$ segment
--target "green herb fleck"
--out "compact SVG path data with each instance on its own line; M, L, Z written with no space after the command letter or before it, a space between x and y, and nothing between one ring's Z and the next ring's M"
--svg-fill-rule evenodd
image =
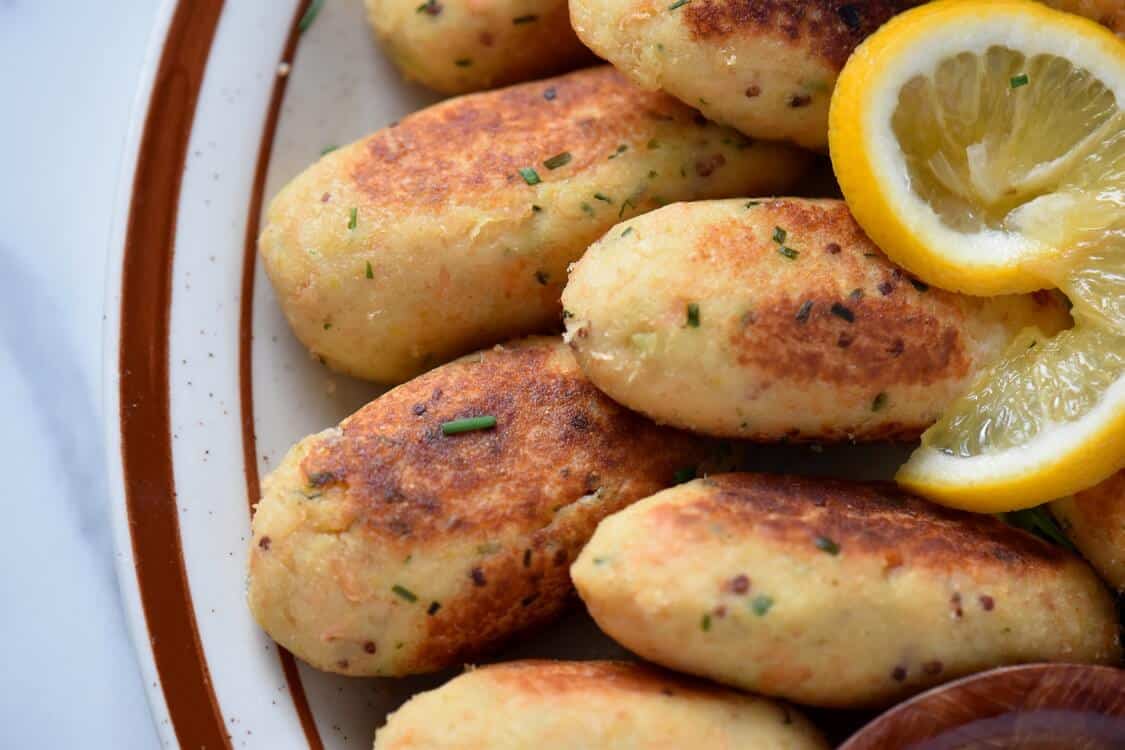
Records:
M458 67L466 68L472 65L472 60L468 58L462 58L454 61L454 64Z
M572 160L572 156L570 152L563 152L544 161L543 165L551 170L561 167L567 164Z
M657 178L658 174L655 170L649 170L648 175L647 175L649 179Z
M358 209L355 207L351 207L349 214L349 218L347 226L348 230L354 230L357 225L358 213Z
M809 319L814 303L812 300L807 300L803 302L795 316L795 320L800 323L804 323Z
M763 616L770 610L774 603L774 601L770 596L764 595L758 595L750 603L750 607L754 614L758 616Z
M549 274L542 270L537 270L534 275L538 283L544 286L548 284L549 280Z
M365 277L368 279L374 279L373 269L370 261L367 260L365 268Z
M787 238L787 231L780 227L775 227L772 237L773 241L779 245L784 244Z
M320 156L323 156L336 150L340 147L336 145L328 145L323 148L320 152Z
M761 201L755 200L750 200L746 202L745 207L748 209L760 205Z
M1063 547L1073 552L1078 553L1076 549L1059 527L1045 505L1000 514L1002 519L1011 525L1015 526Z
M695 467L684 467L675 471L674 476L675 484L683 484L696 478L697 473Z
M623 202L619 210L618 217L619 219L622 218L626 208L630 209L635 208L635 205L630 198L623 201Z
M701 624L701 628L704 632L711 630L711 615L709 613L702 615ZM687 2L687 0L683 0L683 2Z
M323 329L327 331L331 329L333 325L329 322L325 322L323 325Z
M599 200L611 204L613 203L612 199L601 192L597 192L592 195L597 200Z
M427 0L416 7L416 13L425 13L434 16L440 15L444 7L436 0Z
M582 202L580 206L581 210L588 215L593 216L594 214L594 210L592 206L588 203Z
M668 6L668 10L675 10L685 5L689 4L692 0L675 0L677 1Z
M441 430L444 435L453 435L473 431L488 429L495 427L497 423L496 417L489 415L472 417L449 421L441 424Z
M594 557L592 561L594 565L599 566L604 564L609 561L609 558L603 557Z
M313 0L301 18L298 24L299 31L303 33L309 29L324 5L324 0Z
M391 591L406 601L413 603L416 602L418 597L410 590L396 583L392 587Z
M631 227L626 227L622 232L620 236L622 238L633 232L633 228L630 226Z
M440 610L441 606L440 602L436 601L432 601L427 610L427 615L432 616L436 614Z
M538 15L534 14L524 15L513 18L513 25L520 25L534 22L538 19Z
M700 327L700 308L698 303L693 302L687 304L686 311L686 322L687 326L695 328Z
M540 183L541 179L535 169L529 167L525 167L518 170L521 176L528 185L535 185Z
M1013 89L1021 87L1029 83L1029 77L1026 73L1021 75L1015 76L1010 79L1010 87Z
M542 207L538 205L533 204L531 207L532 212L537 213L542 212Z
M813 541L816 548L826 553L834 556L839 554L840 548L836 542L825 536L819 536Z
M886 405L889 396L884 392L879 392L874 398L871 405L872 411L877 412L882 410Z
M781 246L778 250L779 253L790 260L794 260L798 258L800 253L797 251L787 246Z
M855 316L852 310L838 302L834 302L829 311L834 315L850 323L854 322Z
M626 144L620 144L617 148L615 152L608 157L609 159L613 159L620 155L626 151L628 147Z

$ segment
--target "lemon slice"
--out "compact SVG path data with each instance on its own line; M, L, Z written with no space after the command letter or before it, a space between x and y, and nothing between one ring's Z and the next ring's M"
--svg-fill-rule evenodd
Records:
M1097 326L1079 326L1049 338L1030 328L1015 340L1001 360L982 376L971 391L948 407L941 421L923 434L922 444L896 476L899 483L941 503L982 512L999 512L1025 508L1082 490L1112 475L1125 461L1125 336Z
M829 141L832 161L840 186L858 222L891 258L926 281L950 289L981 295L1022 292L1063 284L1080 253L1067 251L1100 233L1111 232L1125 214L1125 44L1097 23L1024 0L946 0L919 7L893 18L856 50L839 77L830 108Z

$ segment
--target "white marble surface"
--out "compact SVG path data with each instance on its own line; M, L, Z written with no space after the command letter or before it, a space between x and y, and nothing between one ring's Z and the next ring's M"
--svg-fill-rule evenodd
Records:
M105 477L101 399L102 317L105 258L123 143L158 0L108 0L96 3L67 0L0 0L0 379L0 465L5 476L0 555L0 643L4 643L0 682L0 748L150 748L158 745L122 616L113 568Z

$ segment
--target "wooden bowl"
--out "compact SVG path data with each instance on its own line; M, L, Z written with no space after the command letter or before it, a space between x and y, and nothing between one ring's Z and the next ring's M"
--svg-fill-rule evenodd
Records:
M1033 664L995 669L955 681L919 695L883 713L852 736L838 750L995 750L1009 748L1023 750L1122 750L1125 746L1125 670L1110 667L1062 664Z

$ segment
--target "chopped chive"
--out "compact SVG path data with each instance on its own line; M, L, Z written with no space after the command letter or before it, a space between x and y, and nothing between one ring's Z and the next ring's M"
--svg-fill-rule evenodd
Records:
M651 179L655 178L659 175L658 174L655 170L649 170L648 174L648 178Z
M319 155L323 156L334 151L340 147L337 145L329 145L322 148Z
M325 322L323 325L323 329L327 331L331 329L333 325L329 322Z
M812 300L806 300L800 307L794 318L800 323L804 323L809 319L814 303Z
M541 179L535 169L528 167L518 169L519 173L528 185L535 185L541 182Z
M677 470L674 475L674 480L676 484L681 484L692 480L696 478L696 469L693 467L685 467Z
M760 616L764 616L774 604L774 600L770 596L764 595L759 595L750 602L750 606L754 614Z
M365 267L365 277L368 279L374 279L373 269L370 261L367 261Z
M668 10L675 10L691 2L691 0L675 0L677 1L668 6Z
M832 314L850 323L854 322L855 316L852 310L838 302L834 302L830 310Z
M609 156L608 159L613 159L626 151L628 147L626 144L620 144L617 148L614 153Z
M711 617L709 613L703 615L701 621L701 628L704 632L711 630ZM687 2L687 0L683 0L683 2Z
M538 15L532 14L524 15L513 18L513 25L519 25L534 22L538 19Z
M594 557L592 561L594 565L599 566L604 564L608 562L608 558L604 557Z
M871 407L872 411L877 412L884 408L888 399L888 395L884 392L879 392L873 400Z
M432 601L427 610L427 615L432 616L436 614L439 610L441 608L441 604L437 601Z
M620 210L619 208L618 219L622 218L626 208L634 208L635 206L631 199L627 199L623 201Z
M611 204L613 203L612 199L600 192L593 193L594 198L601 201Z
M537 270L534 275L538 283L544 286L548 284L549 280L549 274L542 270Z
M784 244L787 238L787 231L780 227L775 227L772 237L773 241L779 245Z
M686 322L687 326L697 328L700 326L700 309L698 303L693 302L687 304L686 311Z
M436 0L427 0L415 8L417 13L426 13L432 16L440 15L444 7Z
M580 206L581 210L585 213L592 216L594 213L593 207L587 202L582 202Z
M349 218L347 226L348 230L353 230L357 227L358 209L355 207L351 207L349 214Z
M917 279L911 278L910 282L915 289L920 292L925 292L929 290L929 285Z
M468 67L472 65L472 60L468 58L462 58L454 61L454 64L458 67Z
M494 428L497 423L496 417L489 415L472 417L449 421L441 424L441 429L444 435L452 435L466 432Z
M838 544L830 538L823 536L818 536L814 541L815 548L834 556L839 554L840 548Z
M313 0L301 18L298 24L299 31L303 33L309 29L324 5L324 0Z
M1045 506L1037 506L1032 508L1002 513L1002 519L1012 525L1027 531L1076 553L1076 549L1060 528Z
M561 167L571 162L572 156L570 152L563 152L544 161L543 165L551 170Z
M746 202L745 207L748 209L760 205L761 201L755 200L750 200Z
M392 592L407 601L412 603L417 601L417 596L410 590L396 583L392 587Z
M538 205L533 204L531 207L532 212L537 213L542 212L542 207Z
M847 4L838 8L838 13L841 19L848 28L854 31L858 31L862 24L858 8L853 4Z
M621 234L620 237L624 237L633 232L633 228L631 227L626 227Z
M799 256L799 252L787 246L781 246L778 251L782 255L787 258L791 260L796 260Z
M1013 89L1021 87L1029 83L1029 77L1026 73L1021 75L1015 76L1010 79L1010 87Z

